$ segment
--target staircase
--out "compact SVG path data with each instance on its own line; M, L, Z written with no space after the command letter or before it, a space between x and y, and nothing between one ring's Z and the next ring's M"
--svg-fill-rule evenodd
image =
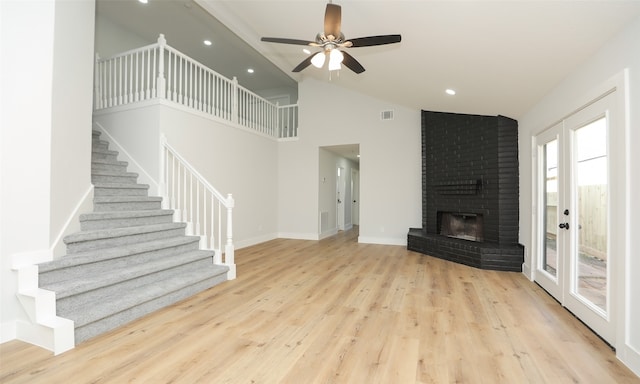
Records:
M186 223L173 223L173 210L161 209L161 197L148 197L148 185L137 184L137 174L127 172L127 163L117 160L118 152L109 150L107 141L100 140L100 132L93 130L92 167L92 182L94 186L94 212L80 215L81 231L64 238L68 254L56 260L39 264L39 288L55 292L57 316L74 321L76 344L200 292L227 280L228 266L213 264L214 251L199 250L199 236L185 236Z

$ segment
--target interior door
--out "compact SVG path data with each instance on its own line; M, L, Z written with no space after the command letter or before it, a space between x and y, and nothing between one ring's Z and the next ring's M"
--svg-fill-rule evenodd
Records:
M345 190L346 186L345 182L344 167L337 167L337 193L336 191L337 199L337 222L338 230L345 230L345 209L346 205L344 201L345 195Z
M610 143L614 97L610 94L592 103L536 137L537 160L537 256L535 280L563 305L608 342L615 346L615 325L612 307L613 284L611 284L613 267L621 255L612 245L610 235L619 225L616 220L612 220L611 203L611 174Z
M355 169L352 169L351 182L352 211L352 221L353 225L359 225L359 194L360 196L359 189L359 170Z

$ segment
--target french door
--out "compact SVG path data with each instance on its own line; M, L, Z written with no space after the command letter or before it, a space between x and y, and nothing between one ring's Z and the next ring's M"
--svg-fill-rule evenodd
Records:
M614 346L616 333L613 308L615 303L615 274L617 263L621 262L622 252L614 243L612 235L619 225L615 212L615 183L618 176L613 175L617 157L611 154L611 139L615 129L615 90L568 117L561 122L536 136L536 165L537 191L535 281L605 340Z

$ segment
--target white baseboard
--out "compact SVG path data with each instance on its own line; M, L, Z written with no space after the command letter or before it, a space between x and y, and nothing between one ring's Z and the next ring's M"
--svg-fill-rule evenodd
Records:
M617 358L625 365L635 374L640 377L640 351L637 350L625 343L622 347L617 349Z
M407 237L399 238L390 238L378 237L358 236L358 243L376 244L383 245L392 245L407 246Z
M10 341L15 340L16 338L16 324L15 320L13 321L0 323L0 344Z
M531 270L530 265L526 263L523 263L522 266L522 273L531 281L533 281L533 278Z
M235 242L234 241L235 250L244 248L265 242L272 240L277 238L277 236L274 232L274 234L267 234L260 236Z
M278 233L277 237L280 238L292 239L305 240L319 240L319 235L314 233L292 233L280 232L282 233Z
M338 232L338 230L334 228L334 229L326 231L320 234L318 238L319 240L324 239L337 234Z
M88 189L77 204L72 213L68 217L62 230L61 230L51 246L53 258L57 258L66 254L66 246L63 241L64 237L72 233L80 231L80 223L79 216L83 213L93 212L94 185L90 185Z

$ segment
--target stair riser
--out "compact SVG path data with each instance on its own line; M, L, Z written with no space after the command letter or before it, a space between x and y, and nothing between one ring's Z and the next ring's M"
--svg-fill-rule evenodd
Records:
M92 175L91 177L92 183L117 183L136 184L137 180L137 176L122 175L115 176L117 175Z
M98 163L93 163L91 167L92 174L94 172L106 171L113 172L125 173L127 170L127 165L125 164L113 163L114 164Z
M137 226L156 224L169 223L173 222L173 214L170 213L166 215L157 215L145 217L120 218L114 219L89 220L85 221L81 221L81 230L86 231L93 230L108 229Z
M142 189L144 188L114 188L94 187L94 196L148 196L148 188Z
M119 295L123 292L133 292L140 287L156 282L160 282L164 279L185 272L207 268L212 268L213 264L211 258L199 260L186 264L164 270L156 271L150 271L149 274L120 282L112 285L77 294L57 300L56 305L58 315L72 320L77 323L76 327L81 326L93 320L95 314L87 313L84 315L86 307L102 302L104 297L115 295Z
M117 160L117 155L115 154L99 152L92 152L92 158L91 156L92 161L98 160L115 162L119 160Z
M108 202L94 203L94 211L97 212L124 211L133 210L150 210L161 209L161 202L154 201L150 202Z
M150 241L175 237L180 236L184 236L185 232L184 228L179 228L175 229L165 230L159 231L111 238L91 240L83 241L79 242L67 243L67 253L72 254L80 252L117 247L130 244L135 244Z
M143 316L165 307L176 303L205 290L225 281L227 275L223 275L204 280L164 296L148 301L143 304L127 310L120 312L108 317L75 329L75 340L76 344L116 328Z
M92 144L92 149L97 150L95 149L102 150L108 150L109 144L108 142L101 140L99 140L93 139Z

